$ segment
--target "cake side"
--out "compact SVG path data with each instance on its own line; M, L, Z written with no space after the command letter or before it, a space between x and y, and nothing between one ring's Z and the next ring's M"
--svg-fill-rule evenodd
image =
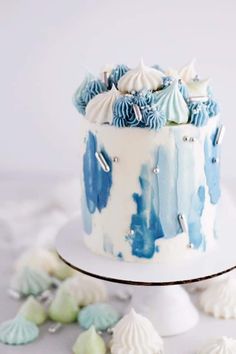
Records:
M82 197L84 229L85 233L84 238L86 244L93 252L130 261L171 261L193 256L198 251L205 251L214 246L215 236L215 213L220 194L219 167L219 146L215 145L215 141L218 131L221 126L219 116L203 127L197 128L191 125L171 126L165 127L158 132L141 129L121 129L105 125L99 125L91 123L85 120L81 121L80 130L82 146L80 150L83 156L82 171ZM106 172L96 157L96 152L101 153L108 168Z

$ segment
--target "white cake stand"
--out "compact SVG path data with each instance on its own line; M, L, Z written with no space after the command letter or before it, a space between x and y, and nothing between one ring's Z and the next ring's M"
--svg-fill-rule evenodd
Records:
M138 312L143 314L151 320L157 329L160 335L165 336L180 334L192 328L198 321L198 312L191 302L187 292L179 285L204 280L221 275L236 268L236 238L233 231L232 226L227 224L228 229L220 239L218 248L213 252L190 261L186 263L173 266L166 264L151 264L129 263L108 258L93 254L84 244L82 237L82 231L80 219L78 218L70 222L59 232L56 243L56 248L61 259L70 266L84 274L108 281L125 284L135 285L132 300L132 305Z

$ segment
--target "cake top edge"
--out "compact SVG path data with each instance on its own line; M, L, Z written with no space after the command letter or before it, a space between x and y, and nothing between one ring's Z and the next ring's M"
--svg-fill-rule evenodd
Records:
M120 64L114 67L105 67L98 78L88 73L76 91L73 98L74 104L77 109L88 121L99 124L107 124L119 127L137 127L158 130L167 125L193 124L195 126L200 127L206 125L209 119L216 117L219 113L219 107L218 102L214 99L209 79L200 79L195 68L195 60L191 61L190 63L179 70L171 69L163 70L158 64L151 67L145 65L142 59L136 68L130 68L124 64Z

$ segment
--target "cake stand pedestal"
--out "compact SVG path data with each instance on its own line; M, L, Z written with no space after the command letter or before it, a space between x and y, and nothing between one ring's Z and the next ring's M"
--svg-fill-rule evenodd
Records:
M217 249L202 256L173 266L169 264L159 263L149 264L129 263L100 256L92 253L85 245L82 238L82 228L80 219L78 218L69 222L59 233L57 237L56 244L57 251L61 259L67 264L82 273L104 280L123 284L134 285L133 290L132 305L135 309L149 318L153 323L161 336L169 336L182 333L192 328L198 321L198 312L191 302L188 293L179 285L204 280L221 275L236 268L236 239L232 233L232 225L227 225L227 229L220 239Z

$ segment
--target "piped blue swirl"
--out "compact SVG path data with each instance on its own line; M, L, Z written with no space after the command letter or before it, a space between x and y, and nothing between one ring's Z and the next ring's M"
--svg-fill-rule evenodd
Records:
M159 107L154 107L150 109L145 109L147 110L143 111L143 119L146 127L149 127L150 129L159 130L166 124L167 120L167 119L163 111L160 110Z
M112 70L110 75L108 79L108 87L110 90L113 84L117 87L118 82L122 76L126 74L130 69L126 65L122 64L120 65L118 65Z
M86 106L90 100L97 95L103 92L107 91L107 89L104 83L100 80L93 80L89 82L88 82L84 89L81 93L81 99L85 102Z
M190 115L189 122L194 125L200 127L198 126L203 126L207 124L209 117L206 105L202 102L191 102L188 104Z
M94 77L90 74L88 74L78 88L75 93L73 97L73 102L78 111L82 114L85 115L86 103L84 100L83 96L83 92L88 83L94 79Z
M133 113L133 103L132 96L123 96L118 98L114 105L113 110L114 117L121 117L125 119L126 117L130 117Z
M220 108L219 110L219 105L214 99L210 98L206 103L206 107L209 117L211 118L217 115L218 113L219 115Z

